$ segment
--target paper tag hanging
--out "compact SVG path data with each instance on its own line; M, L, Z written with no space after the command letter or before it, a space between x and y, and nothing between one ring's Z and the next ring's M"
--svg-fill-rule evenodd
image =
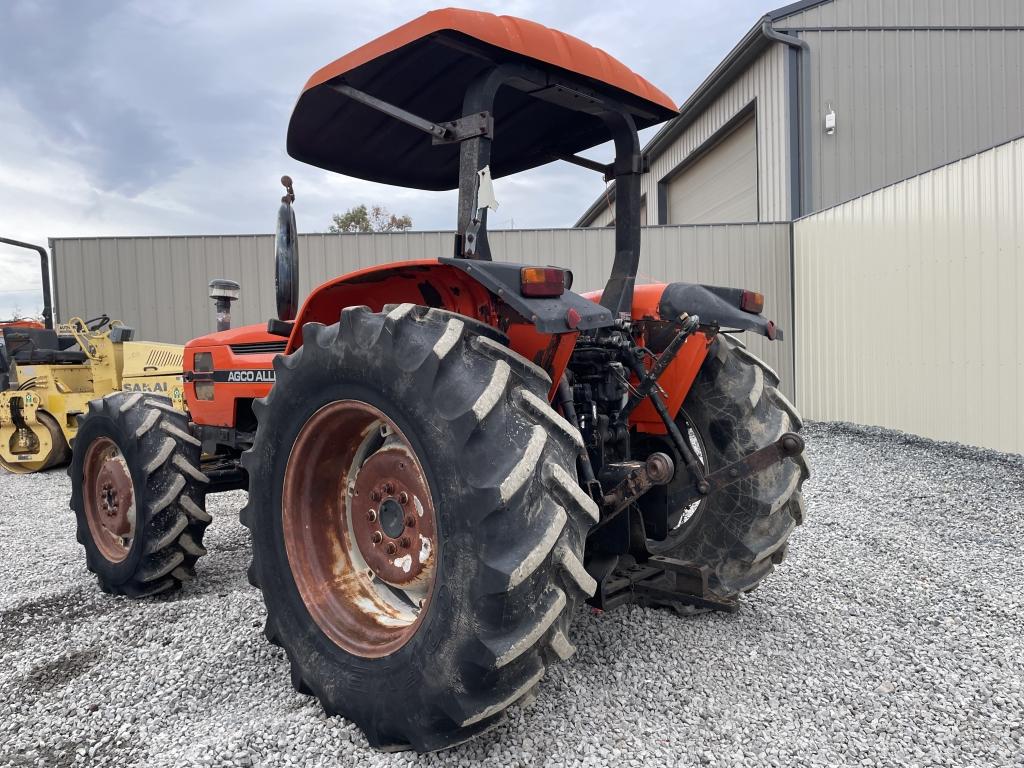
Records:
M499 205L494 195L493 185L489 165L477 172L479 180L478 185L478 192L477 205L478 209L488 208L496 211Z

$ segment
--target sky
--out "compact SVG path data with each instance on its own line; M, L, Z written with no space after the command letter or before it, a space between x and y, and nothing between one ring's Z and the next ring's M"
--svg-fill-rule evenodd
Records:
M191 234L269 233L274 229L282 173L293 176L300 232L326 231L332 214L366 202L412 217L415 229L453 229L456 193L409 190L345 177L293 161L285 152L286 124L301 88L312 72L349 51L439 5L426 2L381 0L371 3L341 0L129 2L125 0L4 0L0 5L0 236L46 245L50 237ZM577 36L619 58L681 104L765 11L784 4L784 0L637 0L627 3L598 0L476 0L473 8L527 18ZM488 218L491 228L570 227L604 188L600 175L562 162L494 181L499 210ZM42 304L38 255L0 244L0 319L40 312ZM602 160L612 156L607 144L585 154Z

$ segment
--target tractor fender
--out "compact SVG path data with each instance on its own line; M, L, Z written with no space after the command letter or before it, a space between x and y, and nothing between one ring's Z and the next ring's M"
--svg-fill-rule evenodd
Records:
M652 320L670 322L677 320L682 313L699 316L703 325L717 325L724 329L737 329L753 331L774 340L783 338L783 333L774 323L761 315L747 312L739 308L743 289L677 282L668 284L660 283L635 285L632 307L632 317L634 321ZM583 295L590 301L596 303L601 301L602 291L593 291Z
M515 311L533 324L539 333L554 334L605 327L613 324L611 311L567 289L560 297L533 298L522 296L520 289L521 271L524 265L520 264L479 260L444 258L438 262L459 269L472 277ZM576 313L571 323L568 319L571 313Z
M323 283L309 295L303 304L290 331L287 353L302 345L302 326L310 322L333 324L344 307L366 305L376 312L389 304L411 303L451 311L495 326L502 304L512 310L541 335L563 334L610 325L613 318L608 310L567 289L560 297L544 298L523 297L520 292L520 271L523 265L477 260L444 258L389 263L362 269Z
M756 332L772 340L783 338L783 332L775 326L774 322L761 315L742 310L740 306L743 289L680 282L665 285L657 304L659 318L666 321L676 320L682 313L699 316L703 325L716 324L724 329L737 329Z

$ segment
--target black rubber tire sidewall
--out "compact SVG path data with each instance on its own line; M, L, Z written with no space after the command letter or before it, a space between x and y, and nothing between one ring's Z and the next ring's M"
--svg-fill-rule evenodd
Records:
M136 531L144 530L149 521L144 518L148 506L143 503L147 479L142 471L137 443L132 435L127 432L124 420L113 419L105 411L89 415L83 422L76 436L75 442L78 449L73 452L70 473L72 477L83 478L84 464L88 446L100 438L108 438L114 442L122 453L132 478L134 499L137 517ZM88 521L85 517L83 499L76 506L80 529L86 532L81 543L86 548L89 565L105 585L117 586L129 583L138 570L144 556L144 537L136 535L132 542L127 557L118 563L113 563L103 556L92 537ZM79 489L84 489L84 481L77 484Z

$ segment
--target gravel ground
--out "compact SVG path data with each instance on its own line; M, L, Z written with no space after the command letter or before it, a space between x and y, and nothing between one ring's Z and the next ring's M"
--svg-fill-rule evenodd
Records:
M1024 765L1024 458L932 442L882 430L817 424L806 429L814 478L807 486L808 522L794 537L788 559L738 614L678 618L670 612L632 608L597 616L581 609L574 628L579 651L570 662L550 669L536 702L481 739L448 752L426 756L372 753L356 729L341 718L325 718L315 702L292 691L284 654L262 638L264 611L259 594L247 585L248 540L235 515L245 499L238 492L210 498L209 555L199 564L200 580L176 596L139 602L102 595L86 571L68 508L69 481L61 471L35 476L0 476L0 764L5 765L578 765Z

